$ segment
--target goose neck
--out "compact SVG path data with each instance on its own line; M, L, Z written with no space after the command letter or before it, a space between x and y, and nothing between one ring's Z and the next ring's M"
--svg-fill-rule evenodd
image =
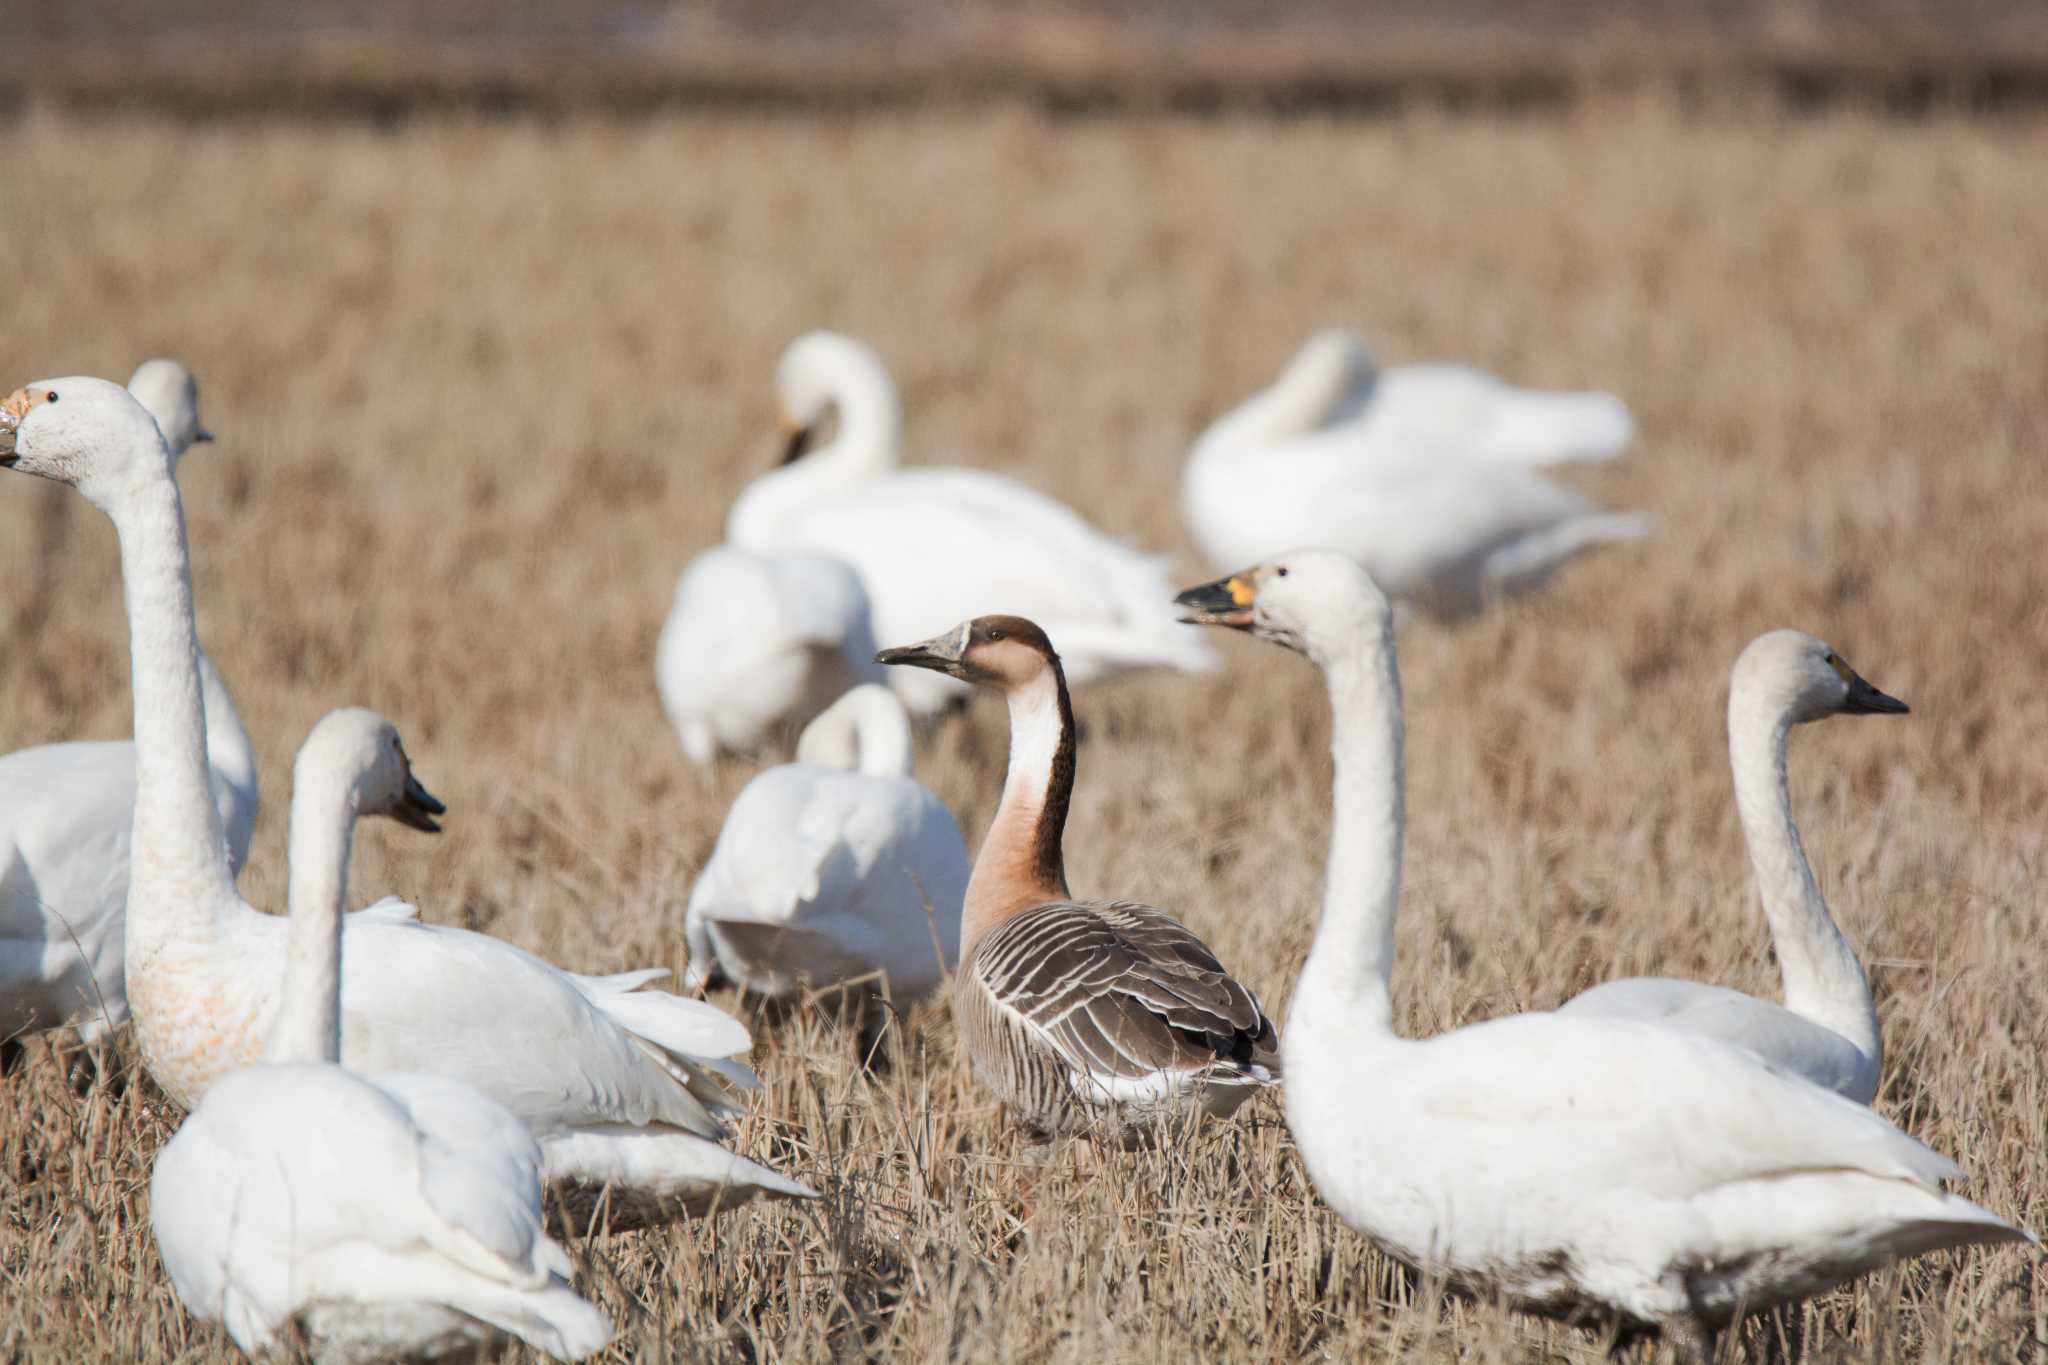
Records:
M1322 659L1333 712L1333 807L1324 904L1318 928L1294 998L1294 1014L1285 1037L1321 1037L1337 1024L1345 1034L1392 1036L1390 988L1400 884L1403 825L1401 702L1390 621L1355 647Z
M1063 859L1063 835L1075 774L1076 750L1073 715L1062 670L1056 660L1046 670L1008 692L1010 747L1004 789L971 875L963 906L963 959L983 934L1012 915L1040 904L1069 898Z
M1878 1044L1878 1025L1862 965L1831 915L1806 856L1795 824L1789 787L1787 744L1793 721L1786 708L1754 690L1738 686L1731 691L1728 715L1729 746L1738 810L1765 914L1769 921L1781 969L1786 1004L1793 1012L1820 1020L1872 1056Z
M181 501L167 461L159 472L128 485L106 504L119 540L131 639L137 779L127 932L131 960L178 940L211 938L217 898L231 894L220 818L212 795L188 553Z
M289 836L289 942L281 1001L266 1054L269 1061L339 1061L339 1003L342 927L355 816L352 785L335 772L302 763L295 773Z

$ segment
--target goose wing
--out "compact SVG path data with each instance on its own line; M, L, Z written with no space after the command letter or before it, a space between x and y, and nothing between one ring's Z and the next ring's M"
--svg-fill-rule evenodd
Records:
M995 1002L1029 1026L1078 1073L1103 1083L1139 1081L1163 1072L1191 1073L1219 1067L1262 1080L1278 1078L1277 1032L1252 993L1231 977L1208 947L1184 926L1157 908L1123 902L1096 904L1054 902L1017 915L989 933L975 951L971 970Z

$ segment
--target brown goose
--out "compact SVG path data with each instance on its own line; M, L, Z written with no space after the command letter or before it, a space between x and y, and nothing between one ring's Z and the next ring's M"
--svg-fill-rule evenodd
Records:
M1079 902L1070 896L1063 868L1062 837L1075 771L1074 723L1061 662L1043 631L1028 619L986 615L920 644L883 650L879 662L927 668L1005 693L1011 716L1011 750L1002 799L973 868L963 908L961 965L953 984L953 1008L975 1074L1038 1136L1087 1131L1128 1138L1198 1108L1220 1117L1233 1112L1256 1089L1279 1080L1276 1028L1251 993L1229 976L1207 945L1163 911L1131 902Z

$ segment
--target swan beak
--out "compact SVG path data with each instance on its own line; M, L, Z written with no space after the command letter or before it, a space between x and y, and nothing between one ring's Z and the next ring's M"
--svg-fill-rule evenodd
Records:
M195 430L193 440L198 443L211 443L216 439L213 433L208 429L201 427Z
M1180 621L1187 624L1212 625L1238 629L1250 629L1254 623L1252 608L1258 591L1253 574L1246 572L1187 589L1175 596L1175 605L1181 609Z
M1909 704L1877 689L1851 669L1847 676L1848 693L1843 710L1849 714L1906 714L1910 712Z
M801 423L785 416L779 420L778 429L784 444L778 467L788 465L798 460L809 450L815 434L815 426Z
M876 662L885 665L899 665L921 667L959 676L971 631L971 622L964 623L940 635L915 644L884 649L875 656Z
M446 814L445 804L435 797L408 771L405 780L401 800L391 814L394 819L411 828L429 833L438 833L442 829L434 817Z

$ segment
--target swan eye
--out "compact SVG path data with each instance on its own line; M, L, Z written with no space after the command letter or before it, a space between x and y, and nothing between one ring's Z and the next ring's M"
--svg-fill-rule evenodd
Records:
M1281 578L1288 577L1289 570L1286 566L1282 566L1277 569L1277 576Z
M56 403L60 396L57 391L47 391L45 401L49 403Z

